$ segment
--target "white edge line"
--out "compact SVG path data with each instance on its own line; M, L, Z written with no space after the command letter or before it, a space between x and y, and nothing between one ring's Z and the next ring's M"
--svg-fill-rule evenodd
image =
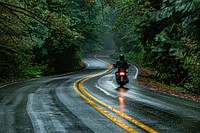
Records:
M115 98L117 97L115 96L110 93L106 91L96 84L95 87L97 88L107 95Z

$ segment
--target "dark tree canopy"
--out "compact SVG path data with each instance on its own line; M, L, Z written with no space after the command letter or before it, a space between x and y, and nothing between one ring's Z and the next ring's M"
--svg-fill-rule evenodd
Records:
M118 39L118 44L117 46L121 51L128 52L130 57L136 54L141 58L138 63L144 64L157 72L157 77L163 82L170 84L175 84L197 92L199 92L200 82L200 46L199 33L200 29L199 25L200 21L200 1L194 0L134 0L130 1L119 1L116 5L116 21L115 28L116 32L115 33Z
M148 67L156 72L156 78L165 83L179 86L195 92L199 92L200 82L200 40L199 36L200 32L200 0L1 0L0 5L0 67L0 81L20 77L33 77L42 76L46 74L64 73L76 69L80 69L81 53L90 51L96 51L101 49L103 45L115 44L116 48L116 52L124 52L130 61L136 65Z

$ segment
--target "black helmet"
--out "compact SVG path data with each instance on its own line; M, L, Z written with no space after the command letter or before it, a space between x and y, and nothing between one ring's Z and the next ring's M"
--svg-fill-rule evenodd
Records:
M122 54L120 54L119 57L120 60L124 60L124 55Z

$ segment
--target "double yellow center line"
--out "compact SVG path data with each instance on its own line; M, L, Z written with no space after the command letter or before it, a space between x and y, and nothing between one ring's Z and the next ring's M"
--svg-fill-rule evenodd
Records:
M109 66L106 70L99 73L88 76L76 81L74 84L74 88L79 95L92 106L105 116L118 125L125 130L132 133L138 133L137 131L128 125L121 121L117 118L112 115L104 109L98 105L95 103L97 103L103 106L117 114L122 117L133 123L143 129L151 133L158 133L157 131L140 122L133 118L129 116L123 112L114 108L111 106L101 101L92 95L87 91L84 89L83 84L86 81L92 78L103 74L111 70L112 69L112 65L104 61L99 59L95 57L96 59L108 65Z

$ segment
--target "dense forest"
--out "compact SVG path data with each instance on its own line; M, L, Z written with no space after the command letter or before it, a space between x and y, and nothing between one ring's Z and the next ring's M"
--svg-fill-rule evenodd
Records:
M0 32L1 36L0 41L0 66L0 81L3 82L9 79L38 77L46 75L58 74L80 69L81 54L86 51L98 51L102 46L102 41L100 41L98 34L100 32L102 20L102 6L99 4L95 4L94 1L72 0L21 0L1 0L0 5Z
M200 26L200 1L196 0L95 0L5 0L0 0L0 82L24 78L30 78L63 73L79 69L81 69L81 57L83 53L101 50L104 45L115 44L116 53L126 53L126 56L129 61L139 67L145 67L155 72L156 79L166 84L178 86L196 93L200 93L200 47L199 42Z
M116 17L116 22L114 26L116 39L118 49L127 53L130 60L136 64L141 65L147 67L156 72L156 77L160 82L164 82L165 84L174 85L196 93L200 94L200 47L199 42L200 26L200 1L196 0L127 0L125 1L121 1L117 4L115 13Z

